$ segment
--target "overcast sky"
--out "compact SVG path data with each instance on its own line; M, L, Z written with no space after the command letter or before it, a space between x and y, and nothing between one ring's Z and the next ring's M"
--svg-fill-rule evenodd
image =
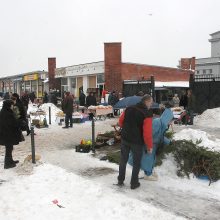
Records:
M0 0L1 11L0 16L0 76L14 75L36 70L47 70L47 57L57 57L57 67L61 67L66 66L104 60L104 42L122 42L122 58L123 62L129 62L165 66L176 67L181 57L208 57L211 53L209 39L209 34L220 30L220 0Z

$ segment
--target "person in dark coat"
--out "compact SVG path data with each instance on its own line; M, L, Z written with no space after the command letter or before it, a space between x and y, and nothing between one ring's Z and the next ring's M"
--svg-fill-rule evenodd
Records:
M29 97L32 103L34 103L34 102L36 98L35 92L31 92L29 95Z
M68 128L73 126L73 121L72 117L73 109L73 98L71 94L70 96L70 92L65 92L64 97L65 95L62 105L62 109L65 114L65 127L62 128Z
M21 101L19 95L17 93L13 93L12 96L12 100L16 101L14 102L14 106L16 106L18 108L19 112L19 117L17 119L19 120L21 128L22 131L26 131L27 133L27 137L30 133L30 129L28 125L27 113L25 109L25 107Z
M10 99L10 95L9 92L6 92L3 97L4 100Z
M85 106L86 96L82 90L79 97L79 102L80 106Z
M43 103L48 103L49 99L48 96L48 94L45 90L43 98Z
M121 153L119 166L118 185L122 186L125 179L126 167L128 161L130 150L133 154L133 164L132 175L130 184L131 189L137 189L140 185L138 178L138 176L141 166L141 161L143 150L149 154L151 154L153 145L152 126L152 120L153 114L150 108L153 102L153 98L149 95L145 95L141 100L141 102L133 106L127 107L120 117L119 121L119 125L122 129L121 134Z
M192 125L193 125L194 114L195 108L195 103L196 105L195 101L195 97L192 93L192 91L190 88L187 92L187 105L186 109L188 114L189 114L189 123L187 124Z
M182 96L181 95L179 106L183 106L184 108L185 110L187 106L187 96L186 92L187 94L186 90Z
M13 146L20 144L18 143L24 140L24 138L20 129L18 120L16 120L15 116L12 109L13 107L13 101L11 100L6 100L3 102L3 106L0 112L0 145L4 145L6 150L5 153L4 169L12 168L16 166L16 163L20 162L17 160L14 161L12 157Z
M49 102L55 104L53 105L57 105L57 100L58 102L57 98L56 93L55 91L51 91L48 98L49 98Z
M111 94L111 96L109 96L108 102L109 106L110 104L113 108L114 106L119 100L117 95L115 91L114 90ZM118 109L114 109L114 115L117 115L118 113ZM112 116L113 118L113 113Z
M30 100L29 96L27 92L24 92L24 94L22 94L21 99L21 101L25 107L25 110L27 113L29 101Z
M97 104L96 99L94 95L94 93L90 92L92 93L88 93L90 94L86 97L86 106L88 107L92 105L92 106L96 106Z
M79 105L81 106L85 106L86 102L86 96L82 90L81 90L79 98ZM82 110L82 113L84 113L84 107Z
M108 103L108 104L112 106L113 106L119 101L118 96L117 96L115 91L114 90L109 98Z

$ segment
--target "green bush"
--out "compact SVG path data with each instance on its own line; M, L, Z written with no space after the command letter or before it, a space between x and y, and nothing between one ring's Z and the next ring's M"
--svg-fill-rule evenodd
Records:
M197 177L203 176L207 176L209 178L210 184L214 181L216 181L220 179L220 153L215 151L211 151L210 149L203 147L198 146L199 143L201 143L201 140L197 141L195 145L192 141L182 140L177 140L179 141L174 141L168 146L164 147L164 151L159 154L157 158L164 158L167 153L172 153L177 164L178 169L177 174L179 176L186 176L189 178L190 173L192 173Z

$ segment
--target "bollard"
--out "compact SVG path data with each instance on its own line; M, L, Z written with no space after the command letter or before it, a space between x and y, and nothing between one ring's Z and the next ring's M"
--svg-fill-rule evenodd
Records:
M31 126L31 143L32 157L32 163L36 164L34 163L36 163L35 158L35 148L34 133L34 128L35 127Z
M95 115L91 114L92 122L92 152L95 153L95 123L94 116Z
M49 123L51 126L51 107L49 107Z

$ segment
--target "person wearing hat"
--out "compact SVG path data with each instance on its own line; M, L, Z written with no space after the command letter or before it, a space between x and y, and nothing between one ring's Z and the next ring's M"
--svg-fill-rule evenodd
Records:
M12 154L13 148L14 145L18 145L20 141L24 141L24 138L22 134L18 120L16 120L13 110L13 101L11 100L6 100L3 102L3 106L0 112L0 145L6 146L5 147L5 152L4 169L14 168L19 161L17 160L13 160Z

